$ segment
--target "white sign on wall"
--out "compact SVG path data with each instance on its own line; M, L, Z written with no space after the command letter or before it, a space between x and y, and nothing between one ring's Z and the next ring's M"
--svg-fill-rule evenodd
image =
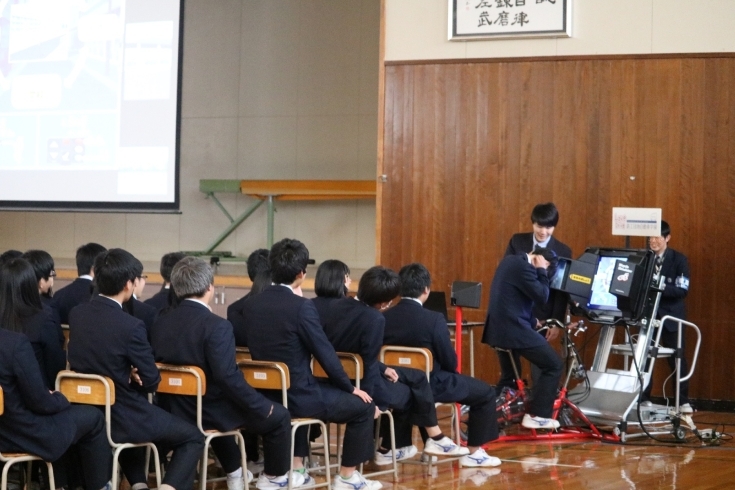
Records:
M661 208L630 208L614 207L612 215L612 235L635 236L642 236L646 237L655 236L660 236L662 213Z
M571 37L571 0L448 0L449 40L458 41L475 39L529 37Z

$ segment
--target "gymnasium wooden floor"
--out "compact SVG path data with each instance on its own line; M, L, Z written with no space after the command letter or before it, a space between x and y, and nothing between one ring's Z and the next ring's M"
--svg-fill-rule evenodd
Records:
M594 441L556 442L519 442L495 444L487 452L503 460L502 466L486 470L474 469L459 469L455 463L436 465L429 474L428 467L417 465L400 465L398 481L394 483L390 478L379 478L385 489L406 490L494 488L531 490L536 489L599 490L622 489L735 489L735 443L727 434L729 430L735 433L735 413L697 412L692 419L699 430L712 428L725 434L718 445L706 446L689 432L685 443L659 443L646 438L634 439L624 444L605 443ZM661 436L662 439L674 440L673 436Z
M698 430L713 429L724 434L718 445L705 445L688 431L686 442L675 444L673 436L658 436L672 442L662 443L646 438L636 438L624 444L593 441L493 443L487 452L502 459L500 467L487 469L459 468L455 462L436 465L430 470L425 465L399 464L399 479L394 482L391 477L378 477L385 490L409 490L508 489L539 490L556 489L579 490L656 489L735 489L735 441L727 433L735 433L735 413L709 412L696 412L693 419ZM208 485L208 489L217 490L227 489L223 482ZM414 431L416 446L422 448L418 433ZM211 466L210 475L215 476L219 470ZM376 468L366 464L365 473ZM518 430L510 427L509 433Z

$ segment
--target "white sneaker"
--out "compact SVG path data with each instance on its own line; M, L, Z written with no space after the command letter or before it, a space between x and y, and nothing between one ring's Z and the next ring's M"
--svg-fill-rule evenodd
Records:
M680 412L683 414L689 414L694 413L694 410L690 403L686 403L680 406Z
M417 448L413 445L412 445L396 449L396 461L406 460L411 458L417 454ZM388 465L393 463L392 455L392 451L388 451L388 452L384 454L379 452L376 452L374 459L375 464L379 466Z
M490 477L500 474L501 470L497 468L488 469L482 468L470 468L468 469L460 469L459 475L462 483L466 483L469 479L474 485L479 487L484 485Z
M526 428L531 429L544 429L551 430L556 429L560 427L559 421L552 419L533 416L529 414L525 414L521 425Z
M288 487L288 474L286 474L274 477L269 477L262 473L261 473L256 484L256 488L260 490L280 490ZM293 487L296 488L304 485L304 476L297 472L292 472L291 476L293 479Z
M304 479L303 486L309 486L314 484L315 480L311 477L306 468L303 468L299 470L294 470L294 473L297 473L301 475Z
M484 449L480 448L473 453L462 457L459 461L461 467L491 467L498 466L502 463L499 458L487 455Z
M228 476L226 480L227 486L227 490L244 490L246 483L242 476L232 478Z
M253 479L253 474L248 470L246 470L245 475L245 481L242 476L236 477L226 477L227 487L228 490L244 490L245 485L249 484Z
M441 440L436 441L430 438L425 442L424 452L428 454L443 456L460 456L469 454L469 448L458 446L453 440L446 436L444 436Z
M382 483L378 481L365 479L358 471L354 471L350 478L345 479L339 475L335 476L332 481L332 490L378 490L382 488Z

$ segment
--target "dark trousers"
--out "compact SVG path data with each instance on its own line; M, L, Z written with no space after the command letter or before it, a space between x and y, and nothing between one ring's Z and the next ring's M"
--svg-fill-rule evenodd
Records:
M67 409L67 413L72 416L75 433L71 447L75 447L81 463L86 488L90 490L98 490L111 480L112 462L112 453L106 435L104 416L96 407L84 405L72 405ZM71 464L68 451L61 458L53 463L56 488L68 485L68 477L67 472Z
M159 448L159 454L163 457L169 450L173 450L173 454L168 464L163 482L177 489L188 489L192 488L199 460L202 454L204 442L204 437L197 427L171 414L167 414L168 422L156 436L153 441ZM147 468L145 464L145 447L123 450L119 456L120 464L127 479L131 486L138 483L147 483Z
M256 444L258 434L262 435L264 455L264 473L271 476L278 476L286 474L290 467L290 447L291 419L287 409L278 403L274 403L272 412L269 417L264 418L254 413L248 412L243 422L242 426L248 433L256 436ZM212 447L225 472L230 473L241 467L241 462L239 449L234 437L220 437L212 440Z
M247 461L259 461L259 451L260 443L258 435L246 431L242 431L245 441L245 445L246 451Z
M538 347L512 349L513 356L520 373L520 357L523 357L539 368L540 373L533 387L533 397L527 410L529 414L550 419L553 412L553 404L557 394L559 383L563 370L563 363L556 352L547 342ZM506 352L497 351L501 369L501 377L498 383L498 388L507 387L517 388L517 384L510 357Z
M354 467L372 458L374 450L373 443L373 423L375 408L375 403L365 403L360 398L325 383L321 383L320 387L323 397L328 401L326 410L321 418L326 422L341 423L346 424L343 441L342 460L342 465L348 467ZM303 457L308 456L308 430L305 426L297 431L294 452L295 456ZM300 414L294 414L297 418Z
M678 334L677 330L671 331L665 329L661 332L660 343L661 347L677 349L677 340ZM680 404L689 403L689 380L680 383ZM680 375L684 377L689 371L687 359L682 355L680 367ZM672 374L676 368L676 358L673 356L666 358L666 359ZM643 393L643 400L650 399L652 388L652 380L645 389ZM685 347L685 335L682 331L682 351ZM672 377L674 384L676 380ZM673 392L672 397L676 394Z
M452 374L461 378L462 384L466 385L468 389L467 395L461 398L453 396L451 392L440 393L434 393L435 402L446 403L456 403L469 406L468 433L468 446L477 447L498 438L498 431L496 411L496 394L494 388L483 381L461 374ZM425 438L425 433L421 435Z
M433 396L430 385L424 372L419 370L406 368L394 368L399 378L397 383L387 382L385 391L389 394L389 407L392 411L395 427L396 447L400 448L412 445L412 430L414 425L420 427L432 427L438 424ZM390 426L386 416L382 416L381 425L381 447L388 449L390 440Z

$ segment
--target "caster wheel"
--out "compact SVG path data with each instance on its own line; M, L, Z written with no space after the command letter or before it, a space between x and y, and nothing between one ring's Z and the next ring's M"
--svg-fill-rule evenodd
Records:
M682 427L679 427L675 428L674 433L675 438L679 441L684 441L686 438L686 430Z

